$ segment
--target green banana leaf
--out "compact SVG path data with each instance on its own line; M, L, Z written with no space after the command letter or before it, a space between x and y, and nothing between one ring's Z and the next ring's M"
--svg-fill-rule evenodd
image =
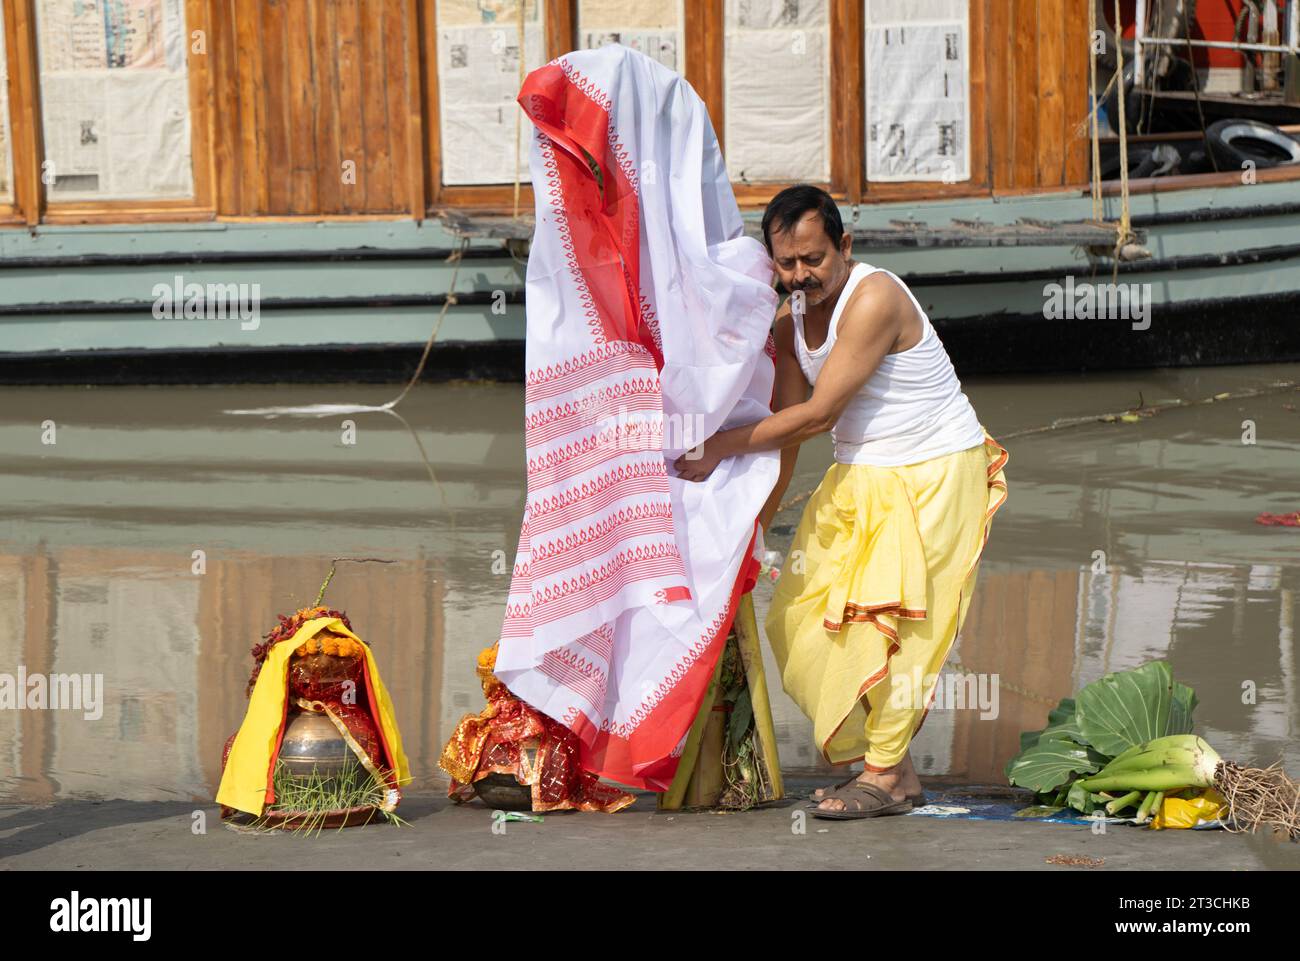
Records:
M1168 662L1152 661L1132 670L1109 674L1085 686L1077 695L1075 722L1083 737L1101 754L1113 757L1138 744L1174 733L1191 733L1191 715L1196 703L1195 695L1190 688L1174 681Z
M1021 753L1008 764L1006 773L1009 783L1033 790L1037 793L1045 793L1053 791L1070 781L1073 775L1081 773L1095 773L1101 766L1094 752L1065 738L1045 738Z
M1021 732L1020 737L1020 753L1010 759L1004 767L1004 774L1009 777L1013 766L1027 750L1048 739L1059 739L1071 741L1080 746L1087 746L1088 742L1080 731L1076 722L1076 706L1074 698L1064 698L1049 713L1047 728L1037 731Z
M1048 726L1040 733L1040 740L1051 738L1062 738L1070 740L1082 746L1087 746L1091 745L1078 724L1077 709L1075 700L1068 698L1062 700L1058 707L1049 713Z
M1075 698L1063 698L1049 714L1047 726L1041 730L1020 733L1021 752L1009 760L1003 770L1009 781L1051 795L1077 778L1075 774L1096 772L1125 751L1152 738L1173 734L1193 733L1192 715L1198 699L1191 688L1174 680L1167 661L1153 661L1132 670L1110 674L1084 687ZM1092 767L1071 769L1069 762L1080 763L1085 756ZM1051 741L1061 742L1065 747L1050 748Z
M1068 806L1084 814L1090 814L1096 806L1092 800L1089 792L1082 788L1080 780L1076 780L1072 784L1068 793L1067 800Z
M1171 708L1168 734L1189 734L1194 733L1193 729L1192 714L1198 700L1193 690L1188 686L1175 681Z
M1056 736L1063 736L1082 744L1086 744L1075 722L1076 712L1076 704L1074 698L1064 698L1049 713L1047 726L1041 730L1020 733L1020 746L1021 752L1033 746L1043 737Z
M728 726L729 747L732 753L738 752L749 730L753 715L752 703L749 688L744 688L737 697L730 716Z

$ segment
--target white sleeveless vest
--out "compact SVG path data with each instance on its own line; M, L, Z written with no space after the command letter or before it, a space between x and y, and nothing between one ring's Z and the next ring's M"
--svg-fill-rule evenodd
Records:
M922 317L923 337L913 348L884 356L881 364L847 406L832 429L836 462L901 467L983 444L984 431L955 374L954 368L931 322L914 295L896 275L886 269L860 263L854 266L835 305L825 343L815 351L808 350L801 311L793 313L797 359L809 383L813 384L836 341L838 321L849 296L862 279L878 271L888 275L903 288Z

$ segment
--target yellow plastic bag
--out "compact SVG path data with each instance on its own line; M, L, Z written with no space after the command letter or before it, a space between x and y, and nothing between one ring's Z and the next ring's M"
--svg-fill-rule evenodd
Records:
M1171 797L1164 798L1158 811L1151 822L1151 829L1175 828L1180 829L1192 828L1203 823L1212 823L1227 815L1227 801L1214 788L1208 788L1191 798Z

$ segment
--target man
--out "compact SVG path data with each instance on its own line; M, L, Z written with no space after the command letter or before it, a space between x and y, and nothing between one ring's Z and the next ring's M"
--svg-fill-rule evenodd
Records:
M767 529L794 470L800 443L830 430L835 444L835 461L805 508L765 622L787 692L814 722L814 737L828 763L865 762L861 776L813 794L818 817L848 819L909 812L925 798L907 750L932 701L938 676L968 608L992 515L1006 499L1006 451L987 435L962 391L945 350L918 301L893 273L852 260L851 243L832 197L817 188L802 184L778 193L765 212L762 232L778 278L792 294L775 317L776 381L772 415L749 425L718 432L674 465L683 478L703 481L725 457L781 449L780 477L759 518Z

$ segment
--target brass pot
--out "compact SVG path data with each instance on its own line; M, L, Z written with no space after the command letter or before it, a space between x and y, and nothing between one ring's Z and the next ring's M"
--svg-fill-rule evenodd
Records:
M278 756L293 777L306 777L315 773L325 777L337 776L357 760L333 723L324 713L298 711L289 715Z

